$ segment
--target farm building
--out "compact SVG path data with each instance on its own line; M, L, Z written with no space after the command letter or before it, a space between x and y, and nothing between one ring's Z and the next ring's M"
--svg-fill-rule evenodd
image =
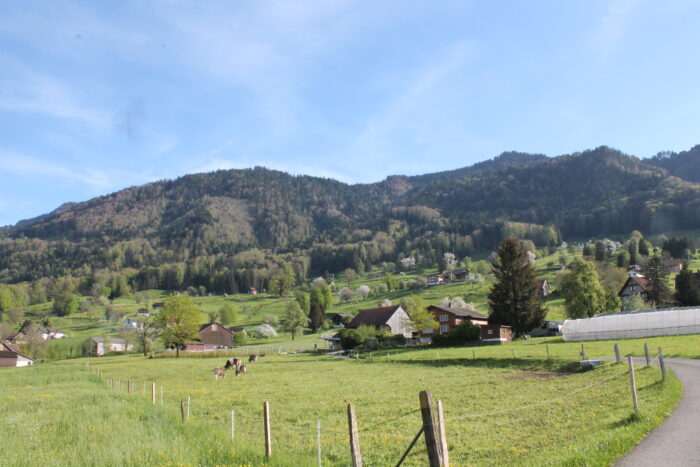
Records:
M20 367L29 366L34 363L34 359L31 358L24 355L19 352L19 347L15 344L4 342L0 344L0 367Z
M367 325L372 326L378 329L384 327L389 328L392 335L401 334L408 338L412 337L412 331L408 314L399 304L392 306L360 310L358 314L347 324L346 328L356 328L362 325Z
M635 275L633 276L629 276L619 293L618 293L623 303L631 301L633 298L638 297L643 301L647 300L648 293L651 289L651 288L646 278L640 275Z
M102 356L108 352L112 351L117 352L131 351L134 348L133 344L127 343L126 339L117 338L89 337L83 344L83 352L85 356Z
M488 317L475 311L465 308L451 307L439 305L429 305L428 309L435 317L440 324L439 329L434 329L430 328L423 331L420 337L420 342L424 344L431 344L431 336L439 334L446 334L466 320L470 321L475 325L488 325Z
M550 290L550 286L546 279L538 279L537 282L537 292L539 297L542 298L546 298L549 294Z
M499 344L512 341L513 337L513 332L511 326L492 324L490 323L486 325L480 325L480 334L479 338L482 343L493 344Z
M615 339L649 337L700 333L700 307L686 307L684 308L656 309L639 310L601 315L589 319L566 320L562 327L563 341L577 341Z

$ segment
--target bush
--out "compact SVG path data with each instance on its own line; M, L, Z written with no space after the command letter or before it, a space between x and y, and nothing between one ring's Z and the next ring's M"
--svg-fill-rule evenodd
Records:
M447 338L455 344L465 344L473 341L478 340L480 333L480 328L467 320L462 323L450 331Z
M354 329L343 329L337 334L340 339L342 348L347 351L357 348L364 344L365 340L363 336L358 330Z
M248 336L245 332L241 331L239 331L233 333L234 343L239 346L244 345L248 342Z

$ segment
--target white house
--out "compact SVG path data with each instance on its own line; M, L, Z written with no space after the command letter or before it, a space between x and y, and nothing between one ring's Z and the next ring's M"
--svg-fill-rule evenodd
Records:
M23 367L33 365L34 360L20 353L17 345L3 342L4 343L0 343L0 367Z
M362 325L367 325L372 326L378 329L384 327L389 329L392 335L401 334L408 338L412 337L413 330L410 324L410 318L404 309L399 305L361 310L346 327L349 328L356 328Z
M43 340L59 339L67 337L66 336L61 329L55 328L40 327L36 332L41 336Z
M111 351L122 352L127 350L130 351L135 347L130 342L127 349L127 340L120 338L108 338L106 339L102 337L90 337L88 343L93 346L91 354L98 356L102 356L106 353Z

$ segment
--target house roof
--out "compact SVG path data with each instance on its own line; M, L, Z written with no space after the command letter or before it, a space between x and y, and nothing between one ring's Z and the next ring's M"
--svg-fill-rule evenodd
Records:
M443 306L441 305L430 305L427 310L433 310L435 309L449 313L451 313L457 316L479 319L488 320L487 316L472 310L465 308Z
M620 296L628 285L630 281L634 282L647 292L651 290L651 286L650 286L648 281L645 277L641 276L630 276L627 280L618 294Z
M246 332L246 329L243 327L229 327L228 330L233 333L238 332Z
M537 283L538 288L543 288L546 283L547 285L547 283L546 279L539 279L538 278Z
M386 325L391 316L402 306L398 305L393 305L395 306L382 307L360 310L358 314L354 317L346 327L351 328L356 328L364 324L364 325L377 326Z
M19 353L19 345L8 342L3 342L1 343L0 344L0 351L9 351Z
M33 362L35 360L31 358L16 351L8 350L0 350L0 359L17 359L18 355Z
M228 332L230 333L234 332L232 330L225 326L224 326L217 322L208 322L210 323L205 323L201 325L199 332L201 333L203 330L212 325L217 325L219 326Z
M668 267L679 266L683 267L682 266L684 261L680 259L670 258L671 259L667 259L663 260L663 264Z

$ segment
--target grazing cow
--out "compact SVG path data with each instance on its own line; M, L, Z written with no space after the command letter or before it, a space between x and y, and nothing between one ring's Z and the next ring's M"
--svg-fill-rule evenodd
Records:
M240 365L242 364L242 360L239 358L232 358L227 360L224 369L228 370L229 369L235 368Z
M218 380L224 377L225 377L226 374L224 369L222 368L215 368L213 371L214 375L216 380Z
M256 362L258 358L258 355L254 354L253 354L249 356L249 363Z
M247 369L246 365L240 365L236 367L236 376L238 376L242 374L247 374Z

